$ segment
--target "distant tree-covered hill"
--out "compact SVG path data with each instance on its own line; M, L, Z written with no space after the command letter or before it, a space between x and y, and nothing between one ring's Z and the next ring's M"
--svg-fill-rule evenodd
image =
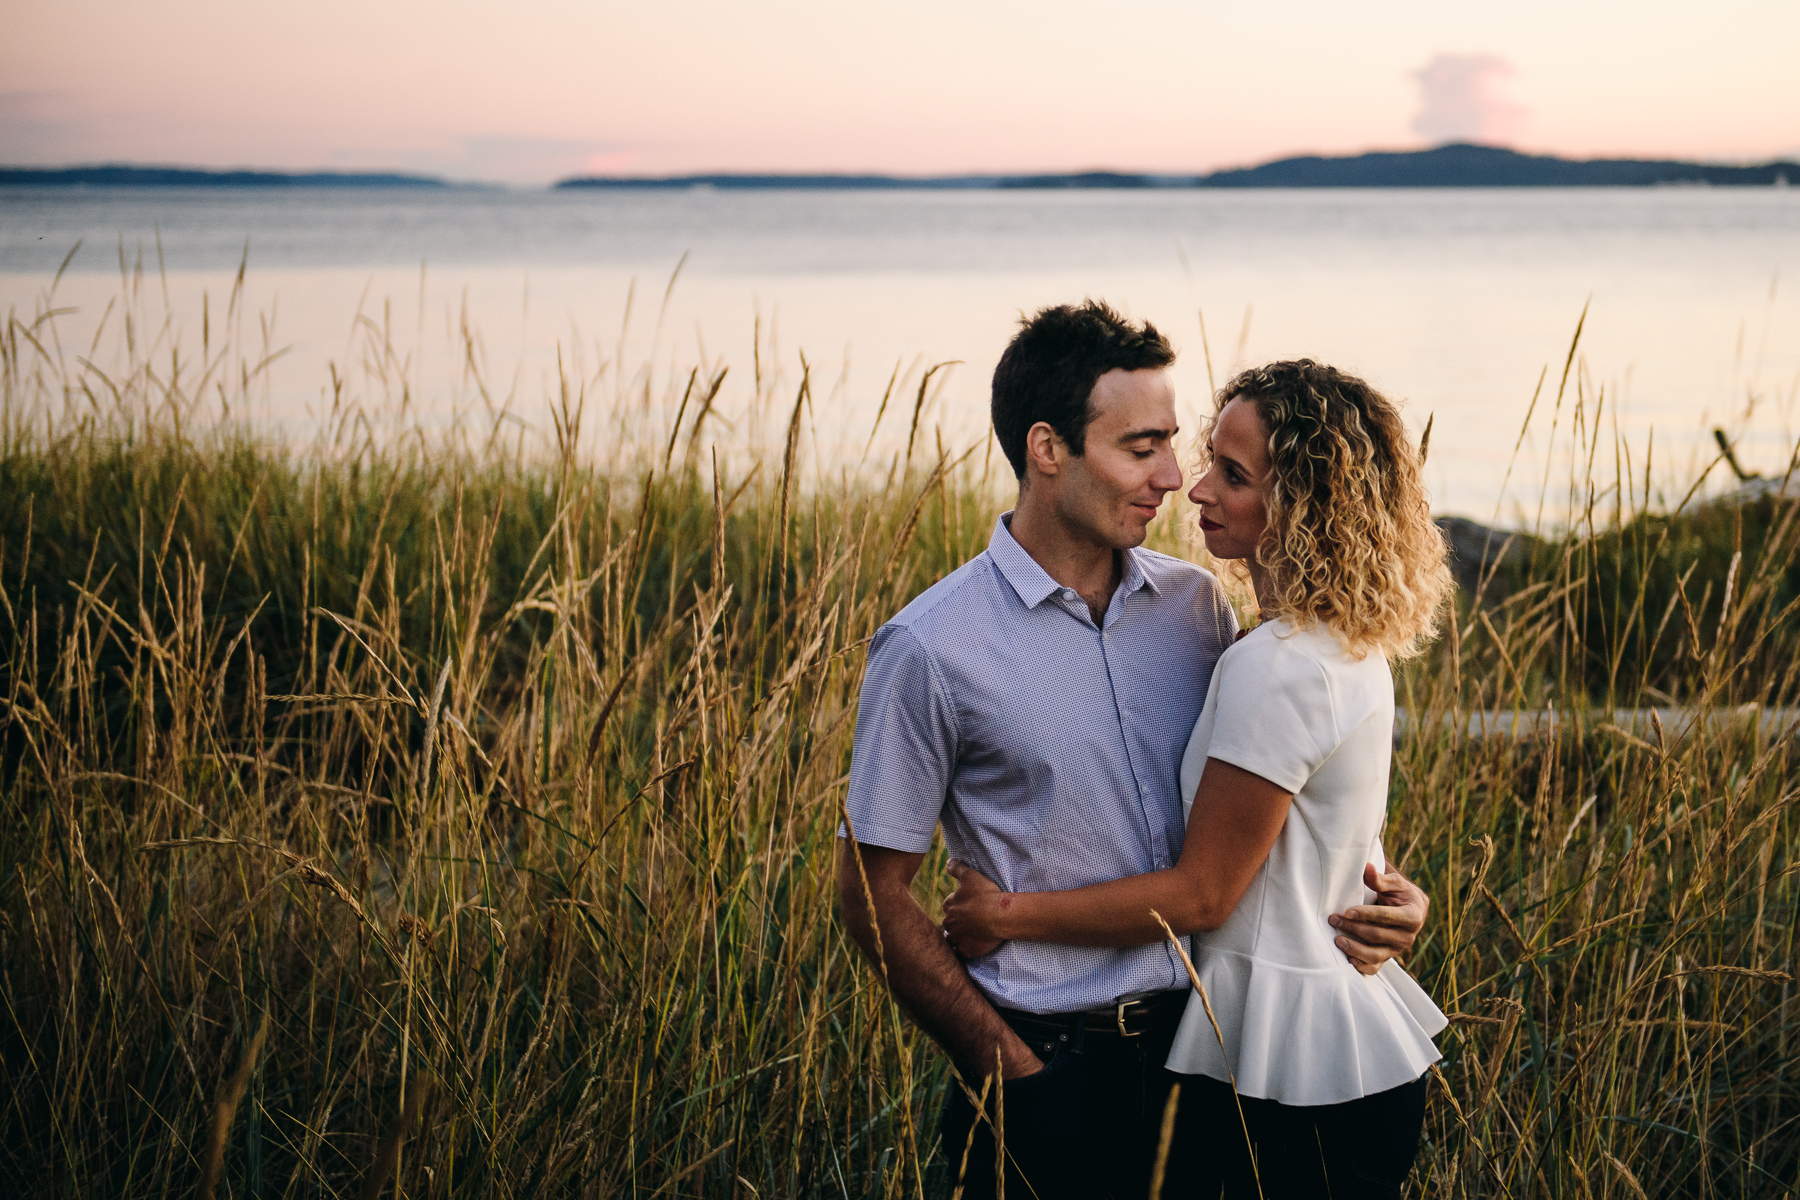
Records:
M1779 160L1757 165L1725 165L1673 160L1635 159L1577 159L1525 154L1499 147L1459 143L1415 151L1375 152L1343 156L1301 156L1201 175L1092 171L1040 174L971 174L921 177L874 174L710 173L665 176L595 176L564 179L554 186L559 189L873 190L1295 188L1615 187L1670 185L1769 186L1800 184L1800 163ZM0 186L275 188L446 188L457 186L437 177L399 173L220 171L121 164L53 169L0 166Z
M726 190L820 189L1054 189L1432 187L1605 187L1691 184L1733 186L1800 184L1800 163L1780 161L1751 166L1730 166L1672 160L1604 159L1580 160L1522 153L1498 147L1458 143L1418 151L1374 152L1340 157L1302 156L1204 175L1177 175L1093 171L1056 174L907 177L876 175L740 174L570 178L555 185L567 189L662 189L707 188Z
M1197 187L1598 187L1688 184L1729 186L1800 184L1800 163L1778 161L1754 166L1729 166L1671 160L1608 159L1575 160L1551 156L1529 155L1498 147L1467 144L1452 144L1421 151L1368 153L1341 157L1305 156L1284 159L1253 167L1220 171L1196 180Z
M101 187L190 187L247 188L296 187L318 188L442 188L450 186L440 178L408 174L324 172L296 173L239 170L223 171L126 165L108 165L70 168L32 168L0 167L0 186Z
M558 189L649 190L842 190L985 189L1004 185L1001 176L943 176L919 177L872 174L742 173L724 172L661 176L588 176L563 179L553 186Z

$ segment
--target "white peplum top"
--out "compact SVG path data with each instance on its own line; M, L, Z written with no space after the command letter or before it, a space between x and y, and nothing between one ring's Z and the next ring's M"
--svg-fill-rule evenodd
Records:
M1375 650L1357 661L1328 629L1297 630L1285 620L1262 624L1222 654L1182 762L1179 782L1189 810L1207 758L1218 758L1271 781L1295 797L1270 854L1233 912L1217 931L1193 935L1194 963L1223 1035L1223 1047L1197 996L1191 996L1168 1061L1170 1070L1235 1082L1240 1094L1299 1106L1343 1103L1413 1081L1441 1057L1432 1039L1449 1022L1418 984L1393 960L1371 977L1357 972L1335 945L1329 914L1374 899L1361 880L1365 863L1384 864L1379 836L1386 812L1394 715L1392 675L1385 657Z

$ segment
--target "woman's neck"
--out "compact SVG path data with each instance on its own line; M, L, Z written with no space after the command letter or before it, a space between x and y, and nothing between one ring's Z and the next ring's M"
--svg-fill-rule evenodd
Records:
M1264 612L1271 612L1274 599L1274 587L1267 570L1252 558L1246 560L1245 564L1248 571L1257 605Z

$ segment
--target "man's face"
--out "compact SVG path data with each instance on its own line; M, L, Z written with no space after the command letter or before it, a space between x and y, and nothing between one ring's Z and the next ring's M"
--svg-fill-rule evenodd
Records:
M1095 416L1086 429L1084 454L1065 457L1057 486L1056 508L1064 524L1095 542L1118 550L1140 545L1166 494L1181 487L1183 476L1172 444L1177 430L1174 387L1167 369L1114 370L1100 376L1091 392L1090 405Z

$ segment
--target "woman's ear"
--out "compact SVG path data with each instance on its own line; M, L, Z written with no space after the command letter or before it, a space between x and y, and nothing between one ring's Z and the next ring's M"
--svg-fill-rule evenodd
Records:
M1068 453L1067 446L1049 423L1040 421L1034 424L1027 432L1025 443L1028 472L1033 468L1041 475L1054 476L1059 473L1061 464Z

